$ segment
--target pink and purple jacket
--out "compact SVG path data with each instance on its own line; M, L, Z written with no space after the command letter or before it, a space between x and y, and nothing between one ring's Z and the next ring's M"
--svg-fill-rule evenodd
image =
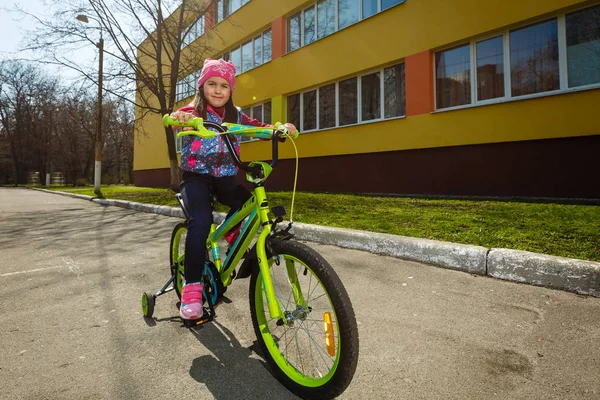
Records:
M182 170L189 171L200 174L207 174L215 177L234 176L238 173L238 169L221 136L203 139L196 136L183 136L180 166ZM238 108L238 123L240 124L261 127L270 127L271 125L252 119L245 114ZM213 110L209 105L207 108L207 120L216 123L222 123L224 109ZM240 137L232 134L230 138L239 157L240 147ZM195 111L191 104L180 109L179 111L190 112L196 116L200 116Z

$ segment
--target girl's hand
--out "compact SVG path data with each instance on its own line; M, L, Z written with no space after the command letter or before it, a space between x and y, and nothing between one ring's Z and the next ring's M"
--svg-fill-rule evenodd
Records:
M297 129L294 124L290 123L288 123L284 124L284 126L288 131L291 137L295 136Z
M177 111L170 114L171 117L176 120L183 125L183 124L187 124L188 120L192 117L193 117L193 114L187 112ZM181 129L186 130L191 130L194 128L190 127L184 127Z

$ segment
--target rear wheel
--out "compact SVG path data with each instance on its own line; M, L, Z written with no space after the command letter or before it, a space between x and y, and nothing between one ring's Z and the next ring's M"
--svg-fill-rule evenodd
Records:
M252 319L259 346L276 377L295 394L307 399L317 399L334 398L343 392L352 380L357 365L359 349L358 332L354 313L349 297L338 276L325 259L308 246L292 241L283 241L272 246L276 256L270 259L270 270L278 302L285 316L285 321L270 318L267 301L263 288L262 276L259 270L253 273L250 284L250 302Z

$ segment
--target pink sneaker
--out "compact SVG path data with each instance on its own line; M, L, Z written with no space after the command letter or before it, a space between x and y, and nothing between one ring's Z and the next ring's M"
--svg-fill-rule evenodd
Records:
M185 284L182 289L180 312L181 318L188 320L198 319L202 317L204 311L202 304L202 297L203 285L200 282Z
M230 244L228 245L233 245L239 236L241 230L241 226L239 226L233 230L229 232L224 235L225 240Z

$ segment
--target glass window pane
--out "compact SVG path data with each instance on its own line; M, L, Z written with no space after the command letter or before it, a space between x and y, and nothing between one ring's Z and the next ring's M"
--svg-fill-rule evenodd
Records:
M382 0L382 4L381 7L382 11L387 9L391 7L400 3L404 2L406 0Z
M503 36L498 37L476 43L477 71L477 100L483 100L504 97L504 77Z
M299 13L289 18L288 23L288 53L301 47L300 37L301 33L300 24L300 15Z
M394 66L384 69L384 117L389 118L403 116L406 114L405 109L405 64L399 64Z
M229 52L224 54L223 53L222 59L226 61L230 61L230 54Z
M262 122L263 121L262 110L262 105L258 105L253 107L252 108L252 118Z
M230 0L223 0L223 17L226 18L229 16L231 9L231 7Z
M271 111L271 103L270 101L263 104L263 118L262 122L269 124L273 123L272 122Z
M232 13L239 9L241 6L241 0L230 0L230 13Z
M329 128L335 126L335 84L331 84L319 88L319 129Z
M224 7L223 0L222 0L218 2L217 11L217 23L222 21L224 18Z
M236 75L241 73L241 51L239 47L231 51L231 61L235 66L237 71Z
M315 24L315 10L314 6L304 11L304 45L310 44L316 39Z
M358 21L359 19L359 0L339 0L338 5L338 19L339 29L342 29Z
M358 112L357 108L357 78L355 77L339 82L339 99L338 103L339 107L339 124L340 126L357 123L357 116Z
M568 76L569 87L576 87L580 86L600 83L600 5L566 15L567 54Z
M254 39L254 67L258 66L262 64L262 37L260 36Z
M243 44L242 49L242 72L245 72L253 68L253 47L252 40L248 42Z
M336 1L334 0L320 0L317 5L317 23L318 37L319 39L329 35L336 31L336 15L335 17Z
M381 118L381 108L380 101L381 97L380 82L380 72L374 73L361 77L361 103L362 111L361 113L362 121L366 121Z
M362 0L362 19L367 18L377 13L378 11L378 4L379 0Z
M293 123L296 127L300 127L300 94L295 94L287 97L287 122Z
M510 32L510 56L511 78L512 95L517 96L560 89L559 76L557 23L556 19L550 21Z
M265 63L271 60L272 49L271 44L271 30L269 30L264 32L263 37L263 63Z
M470 45L465 45L460 47L436 53L435 67L436 81L436 104L438 109L449 107L462 105L471 103L470 59Z
M312 130L316 129L316 90L314 90L309 92L303 93L303 126L302 130L305 131Z

